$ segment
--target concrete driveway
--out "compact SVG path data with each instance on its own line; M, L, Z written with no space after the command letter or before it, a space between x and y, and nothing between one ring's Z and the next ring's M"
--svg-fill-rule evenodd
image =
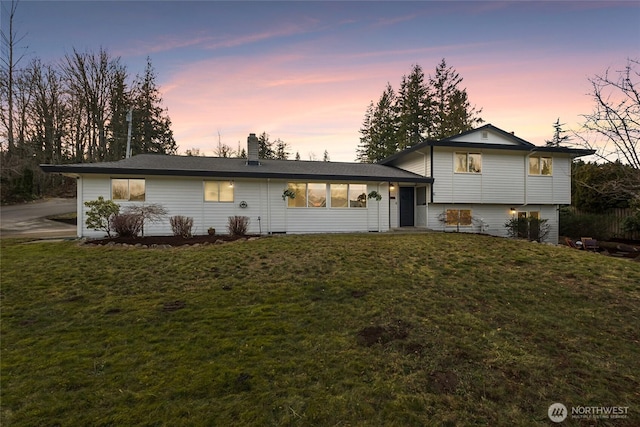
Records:
M75 199L52 198L34 202L0 207L0 237L76 237L76 226L46 219L46 217L76 212L77 203Z

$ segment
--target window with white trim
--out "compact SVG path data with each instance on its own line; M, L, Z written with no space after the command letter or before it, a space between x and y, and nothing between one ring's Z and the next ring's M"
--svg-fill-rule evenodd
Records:
M145 201L146 188L145 187L145 179L112 178L111 181L111 190L112 200L135 201Z
M234 202L234 185L233 181L204 181L204 202Z
M472 211L468 209L446 209L446 218L445 222L446 226L472 226Z
M454 155L454 173L474 173L478 174L481 173L482 167L482 155L479 153L467 153L456 152Z
M529 159L529 175L535 175L552 176L552 157L548 157L530 156Z
M291 208L324 208L328 207L333 208L367 208L367 184L341 183L330 183L332 184L321 183L289 182L286 187L295 194L295 198L288 198L287 206Z

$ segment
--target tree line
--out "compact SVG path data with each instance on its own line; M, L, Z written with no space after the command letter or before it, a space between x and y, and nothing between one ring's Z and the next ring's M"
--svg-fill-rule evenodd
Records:
M175 154L177 147L171 128L171 121L162 101L151 59L147 58L146 66L142 73L132 76L119 57L112 56L106 49L100 48L97 52L74 50L57 61L48 64L36 57L27 62L24 54L19 54L18 46L22 38L17 35L13 25L17 2L13 2L9 7L9 30L3 33L7 55L1 57L0 82L0 132L2 171L2 202L23 199L42 194L49 189L61 185L62 177L45 176L37 165L44 163L80 163L118 160L125 157L130 121L131 125L131 154L150 153Z
M397 93L389 82L376 104L372 100L367 109L360 132L361 136L357 152L357 160L363 162L376 162L427 139L441 139L473 129L484 120L478 116L482 112L470 104L466 89L461 87L463 79L453 67L447 65L444 57L437 66L433 75L426 77L421 65L414 65L409 74L402 77Z
M279 138L272 140L270 135L263 131L258 137L258 158L263 159L288 160L291 154L291 146ZM214 157L233 158L247 158L247 153L245 148L238 143L238 147L235 150L229 145L222 143L219 135L219 141L217 146L213 151ZM198 156L202 155L199 148L193 148L185 150L185 155L190 156ZM321 160L326 162L330 161L330 156L327 150L325 149ZM309 152L309 160L314 161L319 160L314 152ZM302 159L298 150L294 156L294 160L298 161Z

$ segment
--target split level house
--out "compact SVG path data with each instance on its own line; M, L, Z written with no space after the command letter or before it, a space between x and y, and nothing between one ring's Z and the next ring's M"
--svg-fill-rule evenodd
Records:
M561 147L537 146L489 124L439 141L425 141L374 164L365 163L270 160L258 158L258 140L253 133L248 137L248 159L143 154L112 162L40 166L45 172L63 174L77 179L77 237L102 237L105 233L87 228L85 202L102 197L113 200L122 207L132 204L160 204L169 212L165 221L145 225L145 235L171 235L169 217L179 215L193 218L193 234L206 234L210 227L225 233L229 216L247 216L250 221L248 232L254 234L360 232L384 232L394 228L411 227L448 231L484 233L500 236L507 236L505 224L510 218L532 217L546 220L551 230L546 240L556 242L558 238L558 207L571 203L571 163L574 158L591 154L590 150Z

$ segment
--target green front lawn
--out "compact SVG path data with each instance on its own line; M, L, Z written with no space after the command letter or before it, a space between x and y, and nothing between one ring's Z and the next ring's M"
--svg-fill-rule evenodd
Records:
M6 426L182 426L273 426L551 425L547 412L549 405L629 407L626 420L598 420L598 425L632 426L640 424L640 264L564 248L467 234L274 236L254 241L192 248L148 249L79 246L76 242L22 243L16 240L1 239L1 425ZM561 425L593 425L593 421L569 419Z

